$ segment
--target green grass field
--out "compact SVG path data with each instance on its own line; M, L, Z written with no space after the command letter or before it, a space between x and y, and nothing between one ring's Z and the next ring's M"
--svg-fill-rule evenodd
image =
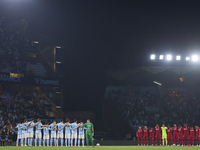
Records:
M68 148L64 147L24 147L4 146L0 146L0 150L56 150L62 150L67 149L72 150L76 149L81 150L93 149L100 150L177 150L175 149L182 150L182 149L185 150L198 149L200 150L200 147L195 147L197 146L191 147L186 147L188 146L182 147L183 146L178 147L170 146L101 146L97 147L97 146L93 148L94 147L66 147Z

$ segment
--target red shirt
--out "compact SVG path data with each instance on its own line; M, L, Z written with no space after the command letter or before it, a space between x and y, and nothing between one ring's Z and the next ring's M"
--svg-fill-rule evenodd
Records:
M154 136L154 129L149 129L149 132L150 136Z
M188 133L189 127L183 127L184 135L188 135Z
M177 135L178 134L177 130L178 132L178 128L177 127L173 127L174 135Z
M161 130L161 128L159 127L155 127L156 133L156 135L159 135Z
M144 135L148 136L148 129L143 129Z
M190 136L194 136L194 128L190 128Z
M180 127L178 129L179 136L182 136L183 134L183 129L184 128Z
M167 129L168 137L172 137L172 128L168 128L170 129Z
M137 129L138 137L142 137L143 130L141 129Z
M199 132L200 128L197 128L195 129L196 133L196 137L199 137Z

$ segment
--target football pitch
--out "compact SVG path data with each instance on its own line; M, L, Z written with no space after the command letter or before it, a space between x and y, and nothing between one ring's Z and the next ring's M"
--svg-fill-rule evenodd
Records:
M73 150L75 149L80 150L94 149L99 150L178 150L185 150L198 149L200 150L200 147L195 147L197 146L191 147L184 146L186 147L179 146L181 147L173 146L106 146L84 147L22 147L6 146L0 146L0 150L2 149L3 150L62 150L66 149Z

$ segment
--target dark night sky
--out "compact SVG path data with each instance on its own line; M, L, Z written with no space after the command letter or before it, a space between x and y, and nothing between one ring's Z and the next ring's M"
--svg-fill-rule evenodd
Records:
M67 99L73 99L73 102L80 102L85 104L92 102L91 106L96 106L99 101L103 96L106 75L104 70L113 69L119 69L130 68L147 64L150 53L155 52L159 53L163 52L180 53L184 53L199 52L200 46L200 2L192 0L150 0L87 0L0 0L1 4L0 14L8 17L11 16L15 18L25 18L30 22L28 32L34 32L43 33L49 36L55 37L54 42L65 46L66 50L65 55L66 63L63 68L66 76Z

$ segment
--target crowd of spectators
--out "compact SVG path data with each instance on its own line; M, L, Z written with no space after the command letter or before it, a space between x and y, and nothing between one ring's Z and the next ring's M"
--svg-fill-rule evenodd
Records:
M37 75L45 76L46 71L41 63L39 63L39 66L38 66L37 65L39 61L36 57L27 57L26 50L34 50L34 48L36 53L37 48L38 47L34 45L33 41L29 40L26 36L19 31L15 29L5 28L6 27L2 28L0 25L0 72L5 72L10 73L10 72L14 73L18 73L34 75L35 73L34 67L35 65L37 67L36 69L38 70L38 67L42 73L37 73ZM30 67L29 66L34 66L31 69L31 67ZM30 65L28 66L27 68L27 65Z
M173 125L174 123L182 125L186 123L190 126L191 125L199 125L200 123L199 119L200 111L200 100L198 92L192 92L188 90L176 88L177 89L170 89L170 88L162 91L161 93L157 91L153 90L145 91L137 90L133 91L129 94L125 94L119 90L117 91L112 90L110 98L118 105L120 109L125 115L128 119L130 123L133 127L140 125L155 126L155 124L160 124Z
M152 113L149 111L147 111L147 107L153 108L158 107L158 98L159 100L158 92L154 91L156 90L149 91L145 91L135 90L130 93L132 94L124 94L120 90L116 91L112 91L112 100L118 104L120 109L121 109L128 119L132 126L133 125L138 125L145 124L143 125L152 124L153 124L155 120L156 122L157 116Z
M44 99L44 97L39 94L37 90L34 90L34 91L28 88L27 88L22 92L23 91L12 93L1 91L0 92L0 128L4 125L11 125L15 126L19 121L23 121L24 119L37 118L41 118L50 119L49 114L51 107L49 103Z
M162 107L161 114L161 119L163 123L171 124L175 123L183 125L184 123L188 123L189 127L191 125L199 125L200 123L199 118L198 120L200 113L200 100L198 96L200 94L193 92L195 91L191 91L184 89L167 89L169 90L165 90L162 94L162 102L161 109Z

